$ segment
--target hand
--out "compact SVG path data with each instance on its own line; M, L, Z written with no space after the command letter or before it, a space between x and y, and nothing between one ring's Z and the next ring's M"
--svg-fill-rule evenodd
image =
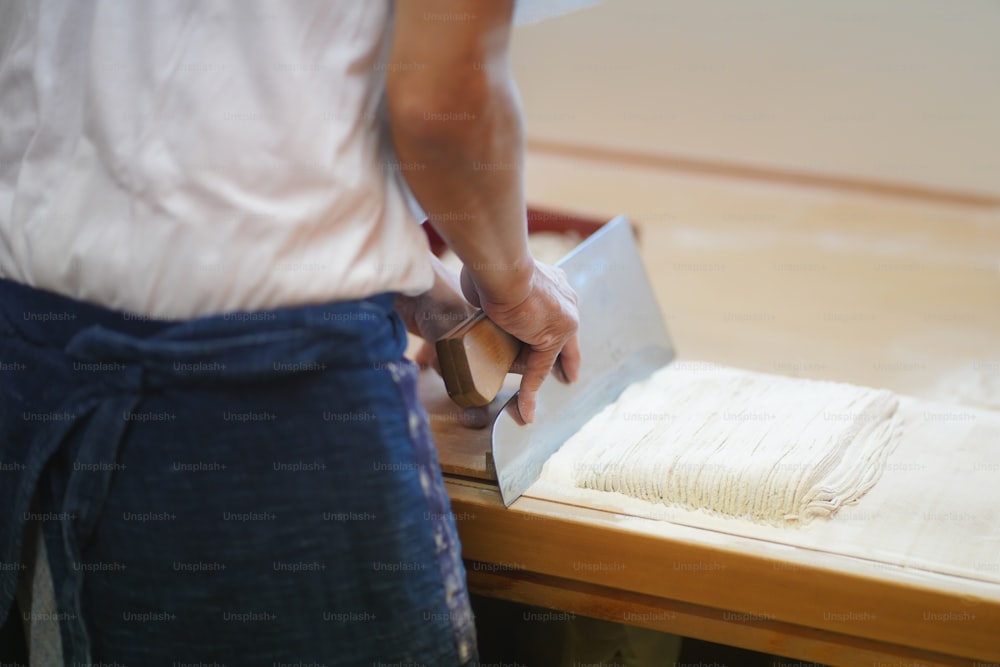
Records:
M412 297L397 295L395 306L409 332L424 339L414 361L422 367L432 367L440 374L436 351L433 343L461 322L473 316L477 311L462 295L457 275L433 256L432 260L435 276L435 284L426 292ZM483 407L459 408L456 420L464 426L472 428L484 428L488 423L487 409Z
M461 277L461 286L466 298L473 304L481 307L492 321L524 343L513 370L522 373L517 409L526 423L534 421L537 392L550 371L562 382L572 382L578 378L581 360L577 332L579 321L576 295L562 270L532 260L534 264L532 273L522 294L511 294L509 300L488 299L482 290L477 287L471 272L464 268Z

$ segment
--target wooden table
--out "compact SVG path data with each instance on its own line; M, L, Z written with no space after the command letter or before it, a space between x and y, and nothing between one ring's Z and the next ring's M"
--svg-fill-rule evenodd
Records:
M986 422L1000 397L1000 217L991 209L815 189L718 181L595 163L571 191L579 206L613 215L609 200L630 199L642 233L642 252L681 360L697 358L754 370L883 387L959 411L961 403L978 405ZM420 390L430 413L467 563L471 590L481 594L832 665L1000 665L1000 553L976 564L975 576L866 558L739 535L527 496L505 510L489 469L489 433L462 428L434 376L427 376ZM1000 489L1000 465L983 461L965 491L974 499L977 489ZM569 198L560 176L552 175L542 193L549 207ZM1000 450L991 420L978 434L980 451ZM970 506L996 540L1000 527L991 508ZM552 157L534 160L535 182L543 164L555 175L564 166ZM964 437L935 444L942 462ZM948 537L941 549L963 550ZM863 522L865 498L854 516Z
M1000 661L1000 584L872 561L610 512L525 496L506 509L491 478L488 432L467 430L454 422L455 411L436 387L437 378L427 374L422 381L463 546L471 591L485 595L831 665L982 665Z

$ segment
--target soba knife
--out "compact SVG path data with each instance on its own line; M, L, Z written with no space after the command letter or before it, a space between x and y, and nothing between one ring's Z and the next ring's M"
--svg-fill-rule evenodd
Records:
M625 388L673 360L674 353L663 319L640 257L632 230L626 216L618 216L586 239L558 263L577 292L580 317L579 339L583 361L578 381L567 385L549 378L537 394L535 422L525 425L517 412L516 394L499 410L492 426L492 454L502 498L508 507L538 478L545 460L596 413L616 399ZM459 406L486 405L497 395L521 343L498 328L481 313L452 330L437 343L439 361L449 395Z

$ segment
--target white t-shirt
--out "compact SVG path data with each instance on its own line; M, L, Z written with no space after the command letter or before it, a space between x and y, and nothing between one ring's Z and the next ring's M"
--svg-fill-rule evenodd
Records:
M381 110L391 18L388 0L4 0L0 32L0 276L104 306L158 317L177 318L355 298L388 291L418 294L433 283L426 244L388 142Z

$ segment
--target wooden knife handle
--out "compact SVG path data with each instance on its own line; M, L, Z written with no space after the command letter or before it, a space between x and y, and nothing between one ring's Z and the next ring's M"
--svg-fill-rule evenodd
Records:
M521 342L489 320L485 313L480 311L477 315L455 327L435 343L442 374L449 397L458 405L464 407L484 406L490 403L500 390L506 375L520 350Z

